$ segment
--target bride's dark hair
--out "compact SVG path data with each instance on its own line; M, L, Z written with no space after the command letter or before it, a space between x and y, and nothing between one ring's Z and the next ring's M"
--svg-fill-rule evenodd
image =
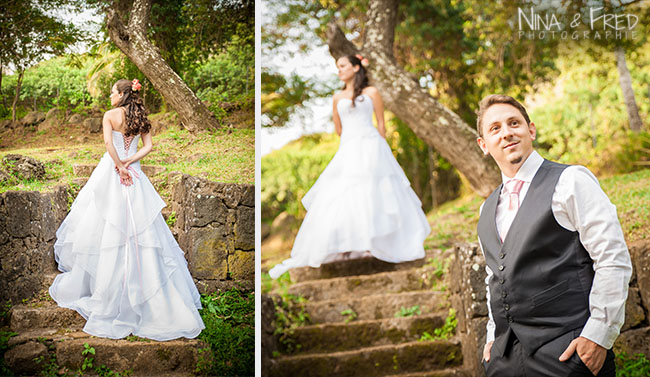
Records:
M132 88L132 82L126 79L120 79L115 84L118 93L124 93L117 107L126 106L126 122L124 136L129 136L148 133L151 128L151 124L147 116L147 112L142 100L139 95L139 90L133 91Z
M346 57L350 63L354 66L359 66L359 70L355 73L352 104L353 108L355 105L355 101L358 96L361 95L362 91L365 87L369 86L368 79L365 67L361 64L361 60L357 56L353 55L347 55ZM347 89L345 85L343 89Z

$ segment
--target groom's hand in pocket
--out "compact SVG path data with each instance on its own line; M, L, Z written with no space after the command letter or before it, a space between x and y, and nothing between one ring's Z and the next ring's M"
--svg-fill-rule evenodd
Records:
M489 342L484 345L483 354L483 361L484 359L487 363L488 362L490 361L491 351L492 346L494 342L495 341L490 341L492 342Z
M569 359L574 352L577 352L579 357L582 361L593 374L597 375L605 362L607 350L603 347L588 339L581 336L572 341L564 352L560 357L559 360L563 362Z

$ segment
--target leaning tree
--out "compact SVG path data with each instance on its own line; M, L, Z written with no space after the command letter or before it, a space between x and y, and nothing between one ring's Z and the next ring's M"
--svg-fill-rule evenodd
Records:
M360 53L372 62L368 67L372 83L381 92L387 108L407 124L423 141L432 146L462 174L466 177L472 189L482 196L487 196L501 181L500 173L492 158L483 154L476 144L477 132L455 113L444 106L431 96L427 90L421 87L415 77L403 69L397 62L393 54L395 29L397 22L398 0L370 0L367 9L363 43L359 48L348 40L336 21L330 21L327 32L327 41L331 55L335 58L345 55Z
M163 58L158 48L151 42L147 36L152 0L134 0L129 4L125 4L125 1L115 0L107 10L106 24L110 38L121 51L125 54L152 83L162 96L177 112L184 127L192 132L205 129L213 129L219 127L217 119L174 70L167 63Z

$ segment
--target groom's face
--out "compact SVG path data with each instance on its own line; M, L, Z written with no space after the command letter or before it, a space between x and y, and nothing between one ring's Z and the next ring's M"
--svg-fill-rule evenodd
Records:
M486 155L491 155L502 170L509 170L513 167L518 167L529 156L533 149L532 143L536 136L536 131L535 126L532 122L528 125L520 111L515 107L509 104L498 103L491 106L485 111L481 124L483 135L477 140L480 147Z

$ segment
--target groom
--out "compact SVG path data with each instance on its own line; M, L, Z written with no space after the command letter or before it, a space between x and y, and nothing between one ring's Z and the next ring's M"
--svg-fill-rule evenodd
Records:
M543 159L533 148L536 130L524 107L513 98L505 95L490 95L481 100L477 114L478 144L484 153L493 157L502 172L503 183L486 200L482 207L478 227L478 236L487 264L487 295L489 314L483 364L488 376L615 376L614 353L610 350L624 321L624 310L631 270L631 262L614 206L602 190L593 174L583 166L568 166Z

